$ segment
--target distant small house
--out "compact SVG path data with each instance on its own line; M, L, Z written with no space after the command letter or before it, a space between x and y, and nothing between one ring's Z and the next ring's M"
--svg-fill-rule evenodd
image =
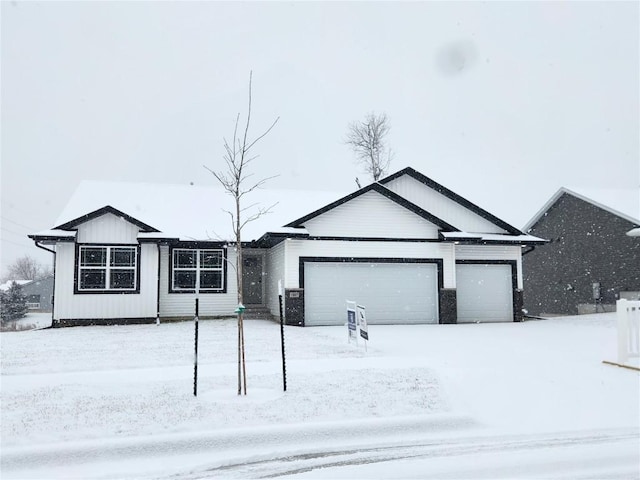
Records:
M561 188L528 223L523 229L530 234L550 240L548 244L536 247L523 255L524 287L524 304L530 315L553 314L573 314L615 310L615 300L622 297L633 298L640 294L640 242L626 233L640 226L640 192L636 189L577 191Z
M46 312L52 312L52 305L54 281L54 274L32 281L24 285L22 289L27 301L27 307L31 310Z
M407 168L345 196L323 194L309 190L261 190L254 198L265 206L273 206L272 213L248 224L243 232L243 304L275 316L279 314L279 295L283 294L286 322L300 326L343 325L346 320L346 300L355 300L366 307L368 324L513 322L522 320L522 249L545 242L524 233L411 168ZM200 318L232 316L237 303L237 283L234 268L237 251L226 210L232 200L221 189L208 187L91 182L81 184L52 229L29 236L39 245L48 245L55 250L55 279L54 326L147 322L193 318L195 299L199 299Z
M35 280L11 280L0 285L0 290L7 291L9 287L14 281L22 287L22 292L26 299L28 309L32 311L51 312L52 306L54 279L53 273L51 275Z

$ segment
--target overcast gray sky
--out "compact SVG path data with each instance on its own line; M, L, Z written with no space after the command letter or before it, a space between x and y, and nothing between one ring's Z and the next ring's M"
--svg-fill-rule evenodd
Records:
M354 176L363 176L343 140L348 124L371 111L388 113L392 128L389 141L396 154L390 171L411 166L520 228L560 186L636 187L640 185L639 2L463 2L359 3L80 2L1 2L2 271L20 255L31 254L46 263L48 255L36 249L25 234L51 227L80 179L215 184L202 165L222 168L222 137L231 135L236 114L245 111L249 70L254 72L253 132L258 133L280 115L278 126L257 147L256 176L280 174L268 185L350 192L355 188Z

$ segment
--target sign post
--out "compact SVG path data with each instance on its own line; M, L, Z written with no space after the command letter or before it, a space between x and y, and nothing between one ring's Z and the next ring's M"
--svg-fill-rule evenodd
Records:
M198 366L198 330L199 300L197 297L195 300L195 318L194 316L195 331L194 346L195 344L194 361L194 376L193 395L197 397L197 388Z

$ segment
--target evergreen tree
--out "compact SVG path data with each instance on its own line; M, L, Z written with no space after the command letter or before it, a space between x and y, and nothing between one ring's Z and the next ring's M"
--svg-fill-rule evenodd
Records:
M22 287L14 281L6 292L2 292L0 298L2 305L1 309L2 311L2 318L3 322L19 319L27 315L27 311L26 298L22 291Z

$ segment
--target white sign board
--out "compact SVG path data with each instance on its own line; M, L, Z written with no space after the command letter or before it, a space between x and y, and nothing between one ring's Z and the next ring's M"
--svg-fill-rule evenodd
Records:
M357 320L360 332L360 336L367 341L369 339L368 334L368 328L366 320L366 316L365 307L358 304L356 308L357 312Z
M348 336L348 340L355 339L357 343L357 325L356 306L356 302L347 301L347 320Z

